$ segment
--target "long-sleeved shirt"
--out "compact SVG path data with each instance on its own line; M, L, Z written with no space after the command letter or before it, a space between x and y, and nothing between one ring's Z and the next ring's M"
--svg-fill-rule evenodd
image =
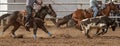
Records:
M29 6L33 7L34 3L39 4L42 4L42 0L41 1L40 3L36 0L26 0L26 5Z
M90 7L94 7L93 6L97 7L98 3L96 0L90 0Z

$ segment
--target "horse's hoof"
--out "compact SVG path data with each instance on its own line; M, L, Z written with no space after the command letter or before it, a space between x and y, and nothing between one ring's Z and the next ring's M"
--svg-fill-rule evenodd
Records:
M87 37L88 39L92 39L92 37L88 36Z
M23 38L23 34L22 36L21 34L14 37L15 38Z
M55 38L55 35L51 35L51 38Z
M89 39L94 39L91 37L86 37Z

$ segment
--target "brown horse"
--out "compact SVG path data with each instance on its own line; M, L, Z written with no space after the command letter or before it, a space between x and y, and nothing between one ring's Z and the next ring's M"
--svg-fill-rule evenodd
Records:
M85 10L81 9L77 9L77 10L70 14L65 16L60 20L58 20L57 24L56 22L57 27L61 27L60 26L65 24L69 22L70 21L72 21L76 23L77 25L78 21L82 21L80 20L87 18L91 18L92 16L93 15ZM87 17L87 15L88 15L88 16ZM79 18L79 16L80 16L80 17ZM72 22L72 24L73 24L73 23Z
M77 26L77 22L78 23L82 20L86 18L91 18L93 16L93 12L91 8L86 10L80 9L78 9L71 14L68 15L63 17L62 20L58 21L57 23L57 27L59 27L61 25L65 24L69 22L69 20L74 20ZM111 10L116 11L118 11L118 5L116 5L112 2L109 3L105 5L107 6L103 9L100 9L99 14L98 12L98 16L104 15L109 16L109 15L111 11ZM70 16L72 17L69 17ZM64 19L64 17L65 17L65 18ZM70 18L67 18L68 17ZM78 25L78 27L79 27L79 26Z
M77 22L75 23L78 23L82 20L86 18L91 18L93 16L93 12L86 10L78 9L73 13L72 18L73 20ZM118 6L116 5L112 2L108 4L105 5L107 6L103 9L99 11L98 16L105 15L105 16L109 16L109 15L111 11L111 10L118 11Z
M79 24L78 23L82 22L80 21L86 18L91 18L93 16L93 12L90 8L89 10L77 9L77 10L73 12L73 13L68 16L68 19L64 18L61 20L57 22L57 26L60 27L58 26L65 24L66 22L67 24L69 20L74 20L75 24L76 22L76 26L79 30L81 28ZM112 10L116 12L118 12L118 5L116 5L112 2L109 3L105 5L107 6L103 9L100 9L99 14L98 12L98 16L105 15L105 16L109 16L109 15L111 11ZM98 30L96 34L99 34ZM69 16L71 16L72 14L72 17L69 17ZM66 16L65 15L65 17L66 17ZM104 31L103 30L103 32L104 32Z
M80 21L86 18L90 18L94 15L93 14L92 10L88 11L90 10L86 10L78 9L73 13L72 18L76 23L76 26L79 30L81 28L79 24L77 24L82 22ZM107 6L103 9L100 9L99 14L98 12L98 16L105 15L105 16L109 16L109 15L111 11L112 10L116 12L118 12L118 6L116 5L112 2L109 3L105 5ZM99 33L98 30L96 34Z
M33 16L31 20L30 18L30 23L31 21L30 26L32 29L33 27L34 39L38 36L36 36L37 28L40 28L45 32L49 34L49 36L51 36L53 35L49 32L48 31L45 27L44 24L44 19L47 14L52 15L50 16L56 17L56 14L52 8L50 4L47 6L48 5L42 6L42 8L35 14L34 18ZM10 26L14 26L14 28L12 30L12 36L15 37L16 37L15 32L20 26L25 26L25 18L27 17L24 17L28 14L27 13L24 9L23 11L16 11L11 14L7 14L0 17L0 19L4 19L5 17L9 16L8 22L7 25L3 28L2 35Z
M77 24L82 22L80 21L86 18L91 18L93 14L93 12L87 10L77 9L73 14L72 19L76 22L76 26L78 29L81 28L79 24ZM109 16L109 15L111 11L112 10L116 12L118 12L118 6L116 5L112 2L105 5L107 6L105 8L100 10L98 14L98 16L105 15L105 16ZM98 33L98 32L97 31L97 33Z

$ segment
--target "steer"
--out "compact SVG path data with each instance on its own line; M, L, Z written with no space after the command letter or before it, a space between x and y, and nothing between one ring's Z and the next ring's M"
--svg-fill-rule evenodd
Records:
M114 32L117 26L117 22L116 24L115 20L113 20L110 18L106 16L97 16L99 17L89 18L84 19L79 23L80 27L80 30L86 34L84 35L88 37L86 38L91 38L89 34L89 31L93 28L97 28L97 30L96 35L105 34L107 32L108 28L108 27L112 26L111 27ZM102 32L99 33L100 29L102 29Z

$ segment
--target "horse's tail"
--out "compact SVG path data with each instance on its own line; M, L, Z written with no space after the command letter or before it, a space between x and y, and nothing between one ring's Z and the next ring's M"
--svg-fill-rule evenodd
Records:
M1 20L11 15L12 14L7 14L9 13L5 14L4 13L1 17L0 15L0 20Z

